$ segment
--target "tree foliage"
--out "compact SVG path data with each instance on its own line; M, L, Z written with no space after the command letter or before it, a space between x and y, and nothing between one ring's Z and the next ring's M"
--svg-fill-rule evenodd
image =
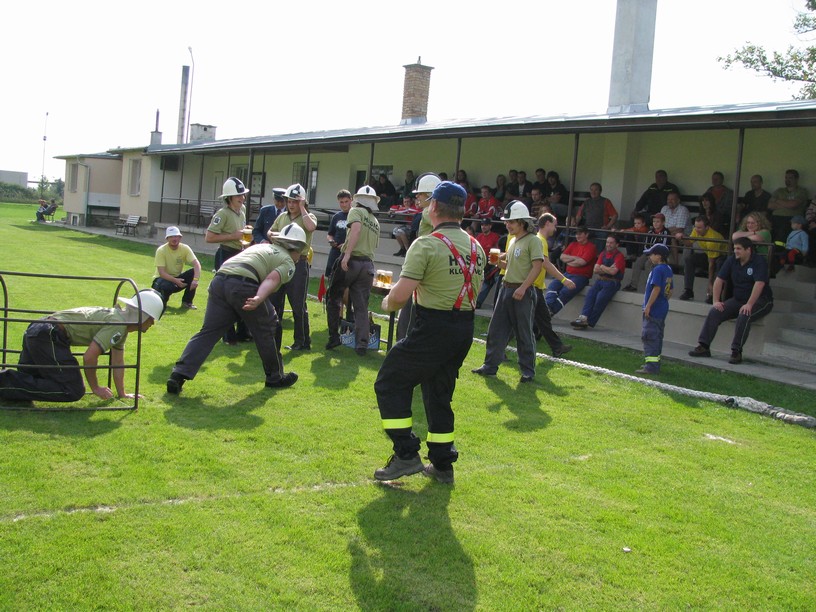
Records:
M790 45L785 52L769 52L761 45L749 43L733 53L717 59L728 68L738 64L777 80L791 81L801 83L801 89L794 99L816 99L816 47L797 48ZM802 12L798 15L794 22L794 28L797 34L805 35L816 31L816 15ZM806 0L807 11L816 12L816 0Z

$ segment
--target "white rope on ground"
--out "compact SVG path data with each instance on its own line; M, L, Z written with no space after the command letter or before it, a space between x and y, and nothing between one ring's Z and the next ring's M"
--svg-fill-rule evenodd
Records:
M537 358L544 359L600 374L607 375L663 390L694 398L720 403L732 408L737 408L808 428L816 428L816 418L811 416L768 404L750 397L730 396L691 389L623 373L617 372L609 369L560 358L541 353L536 353ZM474 342L486 344L485 340L474 338ZM506 347L511 351L516 352L515 347Z
M816 428L816 417L779 407L748 397L731 396L696 390L631 375L604 368L566 359L553 357L543 353L536 353L537 359L548 360L585 370L614 377L685 396L723 404L731 408L737 408L807 428ZM373 317L387 321L390 317L384 314L372 313ZM473 338L474 342L486 345L486 341L480 338ZM507 346L509 350L516 352L515 347ZM310 299L317 300L316 296L309 295Z

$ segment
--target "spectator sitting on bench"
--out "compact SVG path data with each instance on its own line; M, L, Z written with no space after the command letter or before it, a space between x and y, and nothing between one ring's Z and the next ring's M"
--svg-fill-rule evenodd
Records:
M596 247L600 252L605 246L606 230L611 230L618 218L618 213L611 201L607 198L601 197L602 187L600 183L594 182L589 186L590 197L583 202L576 213L576 225L585 224L594 234L594 240Z
M694 228L689 236L679 232L675 235L676 239L687 246L683 259L684 275L684 290L679 299L683 301L693 300L694 296L693 286L696 269L699 265L707 269L708 289L706 303L711 304L713 297L712 289L716 271L725 259L726 251L726 243L713 241L724 241L724 237L711 227L707 218L701 215L695 219Z
M638 212L634 217L632 226L621 231L627 235L624 240L627 260L635 261L641 255L644 249L644 244L646 240L646 235L649 230L646 224L644 215Z
M620 243L617 235L611 234L606 237L605 249L598 257L594 267L594 272L598 277L587 293L581 313L578 318L570 323L574 329L594 328L611 299L620 288L625 269L625 258L618 248Z
M389 212L389 216L398 216L404 218L410 218L412 222L396 226L392 232L392 236L398 243L401 248L393 255L399 257L404 257L411 243L416 237L416 230L415 225L418 229L418 223L414 223L418 214L421 219L422 209L416 205L413 195L403 196L403 203L399 206L392 206Z
M687 226L689 225L690 215L688 208L681 204L681 198L679 192L673 191L667 195L667 203L660 212L665 216L667 228L670 234L679 240L686 231ZM678 242L673 240L671 248L671 258L676 265L678 255Z
M716 221L710 217L712 227L724 235L727 235L733 207L734 191L724 185L724 174L719 171L715 171L712 175L711 179L712 185L706 190L705 194L710 194L714 197L715 209L717 216Z
M652 227L648 234L645 236L644 251L652 246L656 244L662 244L667 246L670 239L669 233L665 226L665 216L661 213L657 213L652 218ZM645 269L648 273L652 270L653 266L651 259L646 253L641 253L632 266L632 274L630 280L630 284L621 290L628 292L637 292L639 283L640 276Z
M553 316L559 312L564 306L588 284L593 273L597 252L595 245L589 241L589 231L584 227L578 227L576 231L576 239L567 246L560 257L560 261L566 265L566 277L574 283L575 288L569 288L559 281L554 279L548 284L545 300Z
M744 217L737 231L732 234L732 240L742 237L746 237L753 242L768 243L772 243L771 227L770 222L764 214L757 212L751 212ZM763 246L757 245L756 252L762 255L767 255L769 250L769 244Z
M742 363L743 346L747 340L752 322L769 314L773 307L773 296L769 283L769 274L766 258L755 253L755 244L743 236L734 241L734 253L728 258L720 269L713 287L714 301L698 337L698 346L688 353L693 357L711 357L710 347L721 323L728 320L736 319L729 363L734 364ZM726 284L729 280L733 290L733 297L724 300Z
M672 192L679 192L678 187L668 181L667 171L658 169L655 173L655 182L646 189L636 204L632 213L632 217L637 213L641 213L649 217L662 210L667 203L668 194Z
M805 219L800 214L791 218L791 226L792 230L788 236L785 246L785 252L778 254L778 270L787 264L785 269L788 273L794 271L794 264L802 264L809 251L809 238L807 233L803 229Z

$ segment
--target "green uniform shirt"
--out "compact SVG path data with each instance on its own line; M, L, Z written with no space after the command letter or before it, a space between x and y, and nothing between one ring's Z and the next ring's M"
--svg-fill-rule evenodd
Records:
M62 324L69 339L70 345L89 346L94 341L102 348L103 352L107 352L112 348L123 350L128 332L126 326L128 319L126 312L117 308L83 307L53 313L50 317ZM72 324L78 322L92 323L94 324Z
M452 310L458 297L464 282L463 272L447 245L440 239L430 234L418 238L412 243L405 257L400 276L408 279L420 281L416 291L416 300L419 305L433 310ZM443 223L436 229L449 238L469 268L471 256L471 237L459 227L458 223ZM482 283L486 257L482 248L477 242L477 262L472 278L474 297L478 294ZM472 310L467 293L461 304L461 310Z
M243 229L246 224L246 209L244 205L238 214L228 206L225 206L215 213L207 230L215 234L230 234ZM237 250L241 250L242 246L239 240L232 240L219 243L222 245Z
M228 275L244 277L260 283L275 270L279 272L282 284L289 282L294 275L295 265L287 250L278 244L268 243L264 243L251 246L227 260L221 267L218 272Z
M363 207L356 206L349 211L347 219L347 239L341 248L342 253L346 252L352 223L361 223L361 230L356 244L351 255L372 258L379 242L380 230L379 222L373 214Z
M427 207L422 210L422 214L417 234L419 236L424 236L430 234L433 230L433 226L429 218L429 207Z
M292 223L296 224L304 230L306 237L306 244L301 253L302 256L307 256L311 248L313 232L306 229L303 223L303 215L299 215L296 219L292 219L289 214L287 210L278 215L270 230L278 232L284 227ZM314 214L308 213L309 218L316 224L318 220Z
M538 260L543 260L544 254L541 242L536 236L536 234L528 233L519 239L514 239L508 244L507 251L507 265L504 282L516 284L524 282L532 268L533 261Z
M164 267L167 273L175 277L180 275L184 268L185 263L192 266L196 258L191 248L187 244L180 243L175 251L170 248L169 244L166 243L157 249L155 257L155 264L157 268ZM154 274L154 278L159 277L158 271Z

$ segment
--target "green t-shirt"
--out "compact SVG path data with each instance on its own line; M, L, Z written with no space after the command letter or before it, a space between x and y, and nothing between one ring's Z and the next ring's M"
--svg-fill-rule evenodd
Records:
M246 210L245 206L241 206L241 211L237 213L228 206L225 206L216 212L212 219L207 231L217 234L230 234L243 229L246 224ZM239 240L232 240L219 243L222 245L237 250L241 250L242 246Z
M801 206L796 209L784 208L771 210L772 215L778 217L791 217L804 214L804 212L810 199L808 192L804 187L798 187L791 193L785 186L774 191L773 195L773 199L780 200L799 200L803 202Z
M157 249L155 257L155 264L157 268L164 267L167 273L175 277L180 275L184 268L185 263L192 266L196 258L191 248L187 244L180 243L176 250L172 250L167 242ZM159 277L158 271L154 274L154 278Z
M506 256L507 256L507 265L504 282L509 283L523 283L532 269L533 261L545 259L542 245L536 234L531 233L527 233L519 239L513 239L512 244L508 244Z
M458 297L464 282L463 272L447 245L440 239L432 235L426 235L418 238L412 243L405 257L400 276L408 279L420 281L416 291L417 303L426 308L437 310L452 310ZM439 225L437 230L449 238L469 267L471 258L471 238L457 223ZM473 286L474 300L481 287L486 259L485 253L477 242L477 261L471 281ZM461 305L461 310L471 310L470 302L466 293Z
M296 219L292 219L287 211L280 213L277 217L271 228L271 230L278 232L284 227L292 223L296 224L304 230L306 237L306 244L301 253L303 256L307 256L311 247L313 232L306 229L303 222L303 215L299 215ZM308 213L309 218L316 224L317 220L316 216L312 213Z
M361 229L358 240L351 254L353 256L359 256L373 258L374 254L379 242L380 230L379 222L373 214L363 207L356 206L349 211L346 224L347 230L347 238L341 249L345 254L348 243L348 237L351 232L351 227L353 223L361 223Z
M224 262L218 272L228 275L242 277L261 282L276 269L280 275L282 285L289 282L294 275L295 265L287 250L280 245L271 243L264 243L253 245Z
M102 348L103 352L107 352L112 348L123 350L128 332L126 326L129 318L124 311L117 308L83 307L53 313L50 317L63 325L71 345L88 346L94 341ZM138 323L134 319L131 323Z

